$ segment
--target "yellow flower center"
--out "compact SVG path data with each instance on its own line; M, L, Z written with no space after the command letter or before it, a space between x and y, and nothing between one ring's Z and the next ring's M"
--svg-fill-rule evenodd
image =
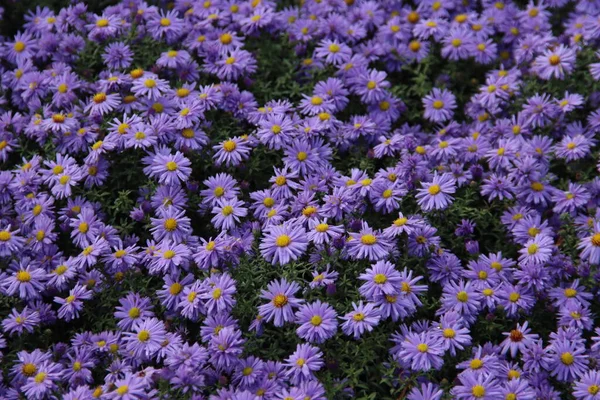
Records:
M577 291L575 289L571 288L568 288L564 290L564 293L565 297L570 298L572 298L576 296L577 295Z
M533 243L527 247L527 251L529 255L533 255L537 253L539 248L539 247L537 244Z
M560 357L561 361L563 364L568 366L573 364L574 362L574 356L569 352L564 352L566 353L562 353Z
M47 375L45 372L41 372L36 375L35 375L34 379L35 383L40 384L46 379Z
M361 237L361 243L365 245L374 245L377 241L377 237L372 234L366 234L362 236Z
M282 308L284 306L288 303L288 297L283 294L279 294L275 296L274 295L273 302L274 306L278 308Z
M26 363L22 366L21 370L24 376L30 377L36 374L37 370L37 366L31 363Z
M322 322L322 318L320 316L316 315L311 318L310 323L314 326L320 326Z
M437 100L433 102L433 108L438 109L438 110L442 108L443 108L444 104L443 101L439 100Z
M465 291L459 291L456 296L457 300L464 303L467 302L469 297L467 292Z
M428 189L429 194L432 195L437 195L441 190L440 186L436 184L432 184Z
M352 318L354 319L352 320L359 322L359 321L363 321L365 319L365 315L363 313L359 312L355 313Z
M375 275L373 281L377 284L383 284L387 282L387 278L386 275L379 273Z
M226 206L222 208L222 213L224 216L228 216L232 214L234 211L233 207L229 205L226 205Z
M174 161L170 161L166 163L166 169L169 171L174 171L176 170L178 166L177 165Z
M456 332L452 329L451 328L447 328L443 330L443 337L446 338L453 338L456 336Z
M170 26L171 25L171 21L167 18L161 18L160 23L161 26L166 27Z
M93 96L93 102L97 104L104 103L102 102L106 101L107 97L105 93L98 93Z
M24 283L32 281L31 280L31 275L29 272L22 270L17 272L16 277L17 281Z
M472 387L472 395L477 398L481 398L485 396L486 391L483 385L476 385Z
M165 220L164 225L165 230L169 231L170 232L174 231L177 227L178 225L176 220L172 218L169 218Z
M174 296L180 294L183 288L181 284L177 282L174 282L169 288L169 293Z
M275 242L278 247L287 247L291 242L291 238L287 235L283 234L277 237Z

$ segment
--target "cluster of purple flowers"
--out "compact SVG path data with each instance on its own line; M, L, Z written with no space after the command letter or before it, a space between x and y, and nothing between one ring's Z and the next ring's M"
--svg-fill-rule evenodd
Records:
M559 399L558 382L577 399L600 399L600 334L592 309L598 306L593 274L600 260L600 178L560 176L569 165L595 165L596 136L600 131L600 105L597 94L539 93L523 98L530 85L551 85L578 73L595 86L600 78L600 61L576 65L600 40L600 1L547 0L520 8L512 0L482 1L481 6L454 1L306 0L299 6L280 9L274 0L178 0L165 10L138 0L128 0L93 15L81 2L55 12L43 7L26 14L23 29L12 38L0 38L0 293L11 306L2 314L0 342L8 367L0 385L1 399L159 399L161 382L179 395L198 400L327 399L319 374L327 366L323 350L335 340L359 341L387 322L396 327L386 346L400 377L419 376L418 384L406 391L408 400L440 400L445 394L460 399ZM275 98L260 105L252 90L259 63L247 43L260 43L266 36L290 40L302 61L296 72L299 81L326 74L296 101ZM471 63L486 71L482 85L468 98L450 78L438 80L417 104L405 104L394 89L398 74L427 62L430 57L441 57L444 63ZM127 220L140 230L128 236L108 220L104 204L85 197L88 190L112 190L106 183L121 157L137 157L147 185L131 188L138 196ZM502 210L500 221L514 251L510 254L480 246L485 235L470 218L451 228L462 248L445 243L436 224L467 190L484 207L491 205ZM120 297L111 317L115 329L83 329L59 343L16 349L21 339L94 313L92 302L116 287ZM237 267L253 258L281 272L307 260L314 265L312 280L277 278L254 293L240 293L234 276ZM246 341L293 325L297 341L286 357L272 360L247 352ZM499 343L483 343L473 333L476 322L487 315L504 317L512 327ZM347 264L362 267L354 278L356 295L342 307L328 300ZM252 185L238 177L256 153L273 155L279 161ZM248 134L216 139L210 135L215 112L225 113L247 129ZM90 42L100 50L103 70L91 81L79 73L80 55ZM166 48L147 70L138 67L134 49L143 38ZM542 303L555 318L556 330L543 337L526 321ZM460 372L450 389L422 374L446 367L461 354L465 357L451 364ZM233 316L239 298L256 297L254 322L245 327ZM122 283L137 273L162 283L159 291L122 290ZM339 168L337 160L360 151L370 167ZM198 182L197 154L208 158L211 172ZM414 320L426 297L435 318ZM408 124L402 117L417 109L422 124ZM559 26L551 19L571 5ZM206 230L198 229L198 218L210 220ZM429 287L440 287L438 299L428 293ZM571 249L563 246L564 235L571 235ZM420 261L398 266L400 258Z

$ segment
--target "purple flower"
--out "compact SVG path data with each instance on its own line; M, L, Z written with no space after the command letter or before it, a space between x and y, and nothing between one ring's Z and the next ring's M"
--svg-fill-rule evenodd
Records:
M346 245L349 256L355 259L367 259L371 261L375 261L385 258L389 255L389 251L391 247L391 243L388 238L383 235L380 231L373 230L366 222L362 222L360 232L350 234L350 238Z
M283 278L279 281L274 281L268 284L267 290L261 290L261 298L269 301L269 303L259 306L259 314L268 322L273 321L274 325L278 327L283 326L284 322L292 321L294 317L294 309L299 307L304 301L293 296L301 287L295 282L289 283Z
M492 374L475 374L472 372L468 371L459 375L460 384L454 387L451 392L457 399L480 400L487 400L498 399L502 394L495 378Z
M372 299L377 296L382 295L396 295L400 293L402 277L399 272L395 269L393 264L387 261L379 261L368 268L364 273L359 276L359 280L366 281L359 288L361 295L369 299Z
M560 381L565 382L571 382L577 378L581 377L587 370L588 359L585 354L585 348L576 342L570 342L565 340L553 343L550 348L552 357L549 370L551 375L556 377Z
M456 182L451 174L447 173L440 175L435 173L432 182L425 183L421 183L423 188L417 190L417 195L418 203L424 211L430 211L434 209L446 209L453 199L452 195L456 190L455 186Z
M363 305L362 300L358 304L352 303L353 310L342 317L345 322L342 325L342 330L346 335L354 337L354 339L358 339L366 332L371 332L374 327L378 325L381 317L379 310L373 303L367 303Z
M318 300L314 302L301 305L296 314L296 323L300 325L296 331L298 336L310 342L321 343L330 338L337 332L337 314L333 308L327 304Z
M259 246L263 257L274 264L287 264L291 261L296 260L306 251L308 244L305 229L300 225L295 225L288 222L278 226L272 226L265 232L262 240Z
M456 107L455 96L450 92L446 90L441 90L437 88L434 88L431 93L423 98L423 104L425 108L424 117L429 120L435 122L443 122L449 119L453 116L453 111Z
M552 78L564 79L565 75L571 73L575 65L576 54L574 49L569 48L561 44L556 49L549 49L535 59L534 65L534 69L540 78L548 80Z
M295 352L285 360L285 365L288 369L286 375L290 380L292 384L296 385L314 379L315 377L314 373L319 370L324 364L321 351L317 348L308 344L299 344Z
M134 332L125 332L124 339L126 345L127 351L131 352L135 357L142 358L152 358L155 353L159 350L166 337L166 330L162 321L161 321L156 318L147 318L135 323L132 329Z
M408 333L401 345L401 349L398 355L405 363L410 364L412 370L417 371L428 371L432 369L440 369L443 364L442 356L444 352L439 336L435 336L428 332L422 333Z

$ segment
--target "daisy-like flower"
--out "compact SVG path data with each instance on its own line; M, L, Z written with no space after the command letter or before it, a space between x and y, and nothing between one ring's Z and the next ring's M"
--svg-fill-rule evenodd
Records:
M308 246L308 241L306 236L306 232L302 225L294 224L291 220L282 225L276 226L270 226L264 234L259 247L262 255L266 260L276 264L285 265L291 261L296 260L305 252Z
M189 177L191 173L191 162L181 152L176 152L175 155L169 153L165 154L159 153L154 156L150 169L151 176L156 177L161 184L171 185L186 181Z
M103 92L98 92L92 96L90 101L84 110L91 115L97 115L95 114L103 115L108 113L116 109L120 105L121 101L120 96L114 93L110 94L107 94Z
M575 342L571 342L566 340L555 341L551 346L552 358L550 369L550 374L556 377L559 381L566 382L570 382L582 376L587 370L588 359L585 354L585 347Z
M380 231L376 231L369 227L367 223L363 221L360 232L350 234L350 238L346 245L349 256L356 259L369 259L370 261L374 261L386 258L391 247L391 243L388 238L383 235Z
M239 165L243 160L247 159L251 151L248 141L238 137L233 137L235 138L228 139L222 142L218 145L213 146L213 148L216 152L213 157L217 165L221 165L223 164L228 167Z
M477 400L491 400L501 398L502 393L498 384L493 374L476 374L470 371L467 371L459 375L460 385L455 386L451 391L453 396L458 399Z
M393 264L387 261L378 261L369 268L362 274L358 276L360 280L365 281L359 289L361 295L369 299L372 299L377 296L382 295L395 295L400 294L402 277L400 273L395 269Z
M536 334L530 333L532 331L528 326L528 321L526 321L522 324L517 324L516 327L509 332L504 332L503 334L507 338L501 343L503 355L510 352L512 358L516 357L518 351L519 352L524 353L526 349L532 345L540 337Z
M134 80L131 90L137 98L145 97L151 100L156 100L169 90L169 86L167 81L159 78L152 74L147 74L142 78Z
M412 370L417 371L428 371L432 369L440 369L443 364L442 356L444 351L438 336L435 336L428 332L418 334L412 333L407 334L401 346L401 349L398 355L403 361L410 364Z
M422 383L420 387L414 387L409 393L406 400L441 400L444 393L442 389L435 385L431 383Z
M333 225L329 223L327 219L322 220L314 219L310 219L308 223L309 225L309 230L307 236L308 240L316 244L329 243L337 238L341 237L345 231L341 225Z
M236 226L241 221L239 220L247 215L247 208L244 207L244 202L237 199L232 199L230 200L220 200L216 206L212 210L214 217L210 220L216 228L223 230L228 230Z
M576 56L575 50L561 44L556 49L549 49L535 59L534 65L534 69L540 78L548 80L552 78L562 79L574 69Z
M318 300L312 303L302 305L296 313L296 323L300 325L296 331L299 337L310 342L321 343L330 338L337 332L337 314L331 306Z
M453 199L454 198L450 195L456 192L456 181L451 173L445 173L441 175L435 173L432 182L421 183L423 189L418 189L416 197L417 197L418 203L424 211L430 211L436 209L446 209Z
M433 122L443 122L453 117L454 112L453 111L456 107L455 96L449 91L444 89L434 88L431 93L423 98L423 104L425 109L424 114L425 118Z
M298 384L312 380L315 378L314 372L319 371L324 364L322 357L322 352L316 347L306 344L299 344L295 352L291 356L286 359L284 365L288 368L286 375L290 380L292 384Z
M133 332L126 332L124 335L124 340L126 345L127 351L130 351L135 357L144 358L151 358L160 348L162 343L166 337L166 330L162 321L161 321L156 318L147 318L137 323L132 327Z
M585 400L596 400L600 398L600 372L595 370L589 371L582 374L577 382L575 382L574 387L573 396L578 399Z
M549 260L554 250L554 242L550 236L539 234L532 239L530 239L520 251L519 263L527 264L531 263L536 264L541 264Z
M303 300L294 297L295 293L300 290L300 286L295 282L288 283L284 277L278 281L274 281L268 284L267 290L261 290L261 298L269 301L269 303L259 306L259 313L263 318L267 322L273 321L274 325L278 327L283 326L283 323L294 320L294 310L302 304Z
M342 317L345 322L342 325L342 330L346 335L355 337L353 339L358 339L366 332L371 332L379 323L381 317L379 309L372 303L363 304L361 300L358 304L352 303L353 310Z

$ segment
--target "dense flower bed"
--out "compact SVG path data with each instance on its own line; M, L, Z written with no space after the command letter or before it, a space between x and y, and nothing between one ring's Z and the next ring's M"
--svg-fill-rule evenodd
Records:
M180 0L159 6L128 0L93 14L80 2L55 11L40 7L27 13L22 30L0 41L0 302L2 374L0 398L7 399L310 399L600 399L600 330L597 326L600 249L600 180L597 176L597 134L600 130L600 63L594 49L600 42L600 1L549 0L542 2L426 0L416 2L361 0Z

